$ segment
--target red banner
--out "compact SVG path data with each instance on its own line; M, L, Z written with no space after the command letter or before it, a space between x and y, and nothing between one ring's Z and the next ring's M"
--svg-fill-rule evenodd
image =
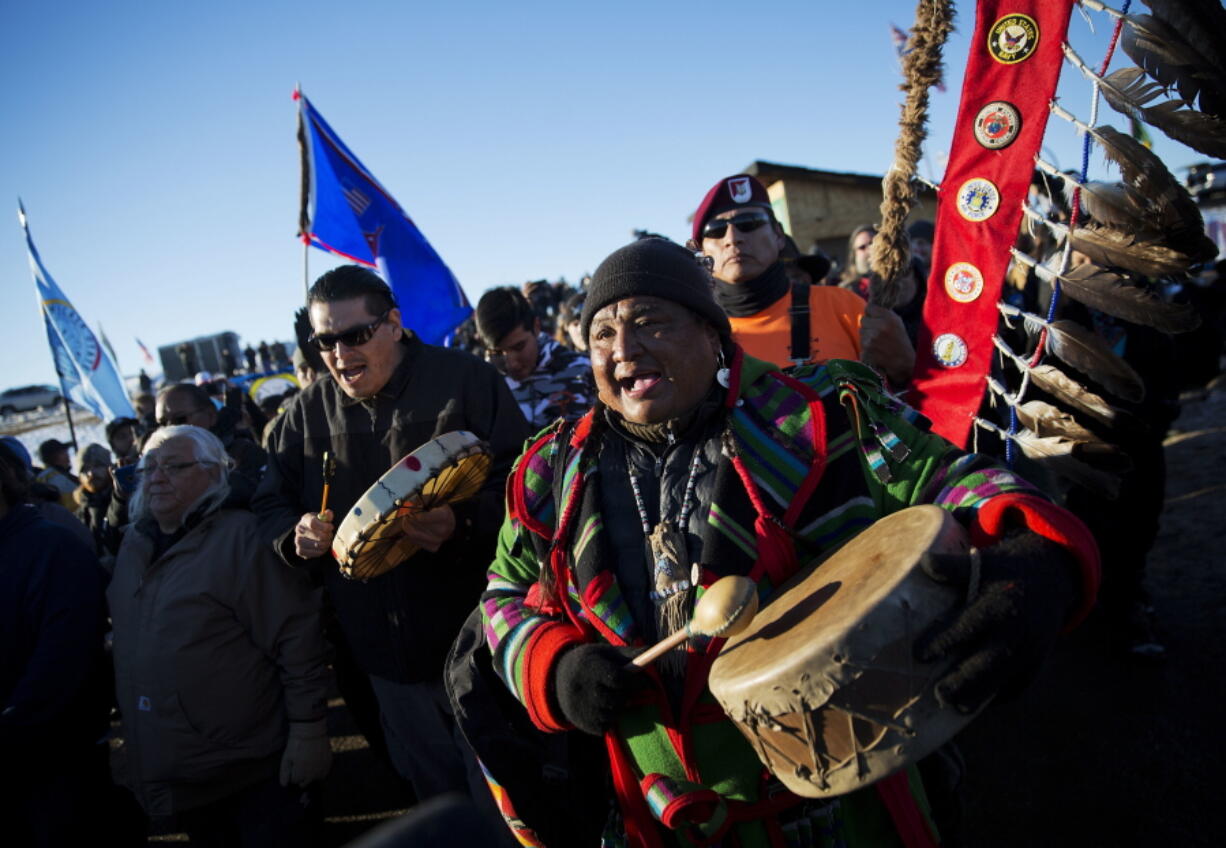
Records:
M982 399L994 350L992 338L998 324L998 301L1034 167L1034 155L1039 151L1062 64L1061 44L1065 38L1074 0L980 0L949 161L940 191L930 279L918 344L912 404L933 421L935 431L964 447Z

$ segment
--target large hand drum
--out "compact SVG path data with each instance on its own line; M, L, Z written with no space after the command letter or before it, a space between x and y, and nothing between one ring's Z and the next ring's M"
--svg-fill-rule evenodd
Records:
M790 579L758 614L749 628L727 642L710 670L709 688L756 750L763 764L795 794L817 798L838 795L867 785L926 755L958 732L973 718L938 705L932 687L953 666L950 662L923 664L912 658L912 642L939 617L964 600L962 593L927 577L918 566L924 552L965 552L969 546L964 532L948 512L934 506L918 506L882 518L827 559Z
M434 438L400 460L366 491L341 522L333 541L332 552L344 577L365 580L386 573L417 551L417 546L405 538L400 520L403 516L466 500L479 491L489 474L492 458L488 445L469 431L454 431Z

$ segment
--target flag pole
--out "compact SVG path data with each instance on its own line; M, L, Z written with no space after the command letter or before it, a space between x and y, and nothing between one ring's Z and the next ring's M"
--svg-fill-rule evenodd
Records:
M79 452L75 430L70 407L70 403L66 393L61 391L62 400L69 429L70 437L74 452Z
M72 445L74 452L78 451L78 446L74 424L72 417L68 393L63 374L60 368L58 359L53 355L53 362L59 382L61 392L61 397L68 426Z
M310 226L308 210L311 186L311 170L309 161L308 142L303 113L303 98L300 81L295 86L293 97L299 107L297 138L300 150L301 178L299 225L299 234L304 244L303 261L303 273L304 295L309 292L310 287L309 266Z

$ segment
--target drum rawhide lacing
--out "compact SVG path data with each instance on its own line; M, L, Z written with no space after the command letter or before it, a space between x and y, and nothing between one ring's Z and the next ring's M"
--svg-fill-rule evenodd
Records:
M792 792L807 797L831 797L865 786L919 759L949 739L973 718L938 704L933 685L953 667L953 662L920 663L913 656L913 641L943 615L966 600L964 592L930 579L918 565L926 552L959 553L969 550L965 532L948 511L928 505L906 509L881 519L820 564L807 568L782 586L744 632L728 640L711 668L708 687L754 748L764 765Z

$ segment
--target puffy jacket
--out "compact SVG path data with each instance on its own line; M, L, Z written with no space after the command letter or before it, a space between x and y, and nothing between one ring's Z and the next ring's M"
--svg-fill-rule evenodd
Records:
M285 567L258 538L256 516L246 511L224 508L205 517L155 557L156 527L142 521L125 533L107 595L113 620L116 693L129 753L129 782L149 815L163 815L209 803L275 774L286 742L289 721L315 721L325 716L327 675L319 615L320 595L303 575Z

